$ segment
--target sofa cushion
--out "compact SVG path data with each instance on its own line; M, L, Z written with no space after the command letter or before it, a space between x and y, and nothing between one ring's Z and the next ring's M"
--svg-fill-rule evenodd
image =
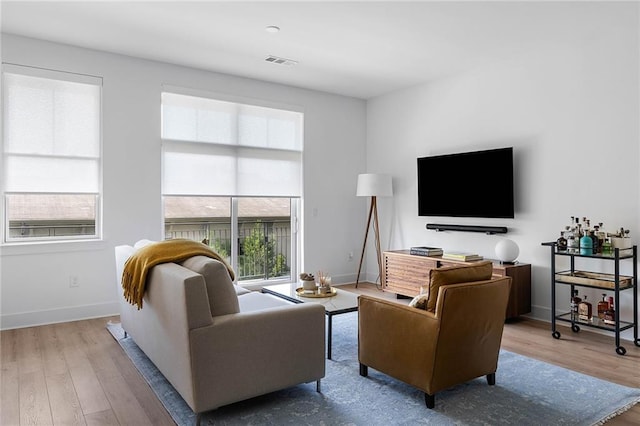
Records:
M137 242L134 245L135 250L138 250L143 248L151 244L153 244L157 241L154 241L146 239L142 239Z
M428 294L424 293L423 293L421 294L420 294L415 297L410 301L409 306L412 307L419 309L426 310L427 306Z
M293 303L269 294L268 294L255 291L244 294L239 297L240 311L244 313L256 311L261 311L266 309L285 306L294 304Z
M209 301L212 316L216 316L230 314L239 312L239 305L235 287L229 276L226 266L222 263L214 259L204 256L194 256L180 263L184 267L193 271L203 276L205 280Z
M234 284L234 288L238 296L245 294L252 292L251 291L247 289L236 284Z
M426 311L435 312L435 308L438 295L439 286L445 285L487 280L491 279L493 270L493 265L491 261L483 261L467 265L463 265L430 269L430 280L427 295L428 295Z

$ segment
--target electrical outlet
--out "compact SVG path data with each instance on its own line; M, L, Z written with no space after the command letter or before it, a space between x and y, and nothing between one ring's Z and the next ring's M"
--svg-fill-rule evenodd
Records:
M348 260L349 262L353 261L354 255L353 251L350 251L348 254Z
M69 286L70 288L74 288L79 287L79 283L78 276L74 275L71 275L69 278Z

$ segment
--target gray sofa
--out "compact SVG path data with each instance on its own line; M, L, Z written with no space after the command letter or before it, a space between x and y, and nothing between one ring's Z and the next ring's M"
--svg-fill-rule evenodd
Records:
M148 276L143 308L139 310L124 299L120 281L125 262L137 248L123 244L115 248L117 278L120 300L122 326L179 393L195 413L201 413L225 405L303 383L316 381L320 391L320 380L325 374L325 309L319 304L293 304L269 295L245 290L232 282L224 265L218 261L202 256L195 256L180 264L166 263L153 267ZM141 240L136 247L149 243Z

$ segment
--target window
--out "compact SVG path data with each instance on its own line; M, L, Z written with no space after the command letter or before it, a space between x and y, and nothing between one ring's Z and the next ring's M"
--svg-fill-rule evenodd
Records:
M3 142L2 149L4 242L16 242L99 238L101 229L99 221L101 186L101 78L6 64L3 67Z
M165 226L165 238L186 238L206 242L232 264L239 281L289 280L296 274L299 239L296 226L302 185L302 134L303 114L299 112L169 92L162 92L163 191Z

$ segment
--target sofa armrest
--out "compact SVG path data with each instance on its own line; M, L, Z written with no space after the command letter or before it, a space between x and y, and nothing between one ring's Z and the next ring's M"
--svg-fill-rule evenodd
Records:
M186 400L191 398L192 381L191 377L193 373L191 362L189 339L189 329L209 325L212 321L204 278L199 274L173 263L165 263L154 266L148 274L143 308L139 310L125 301L125 308L129 315L122 316L122 326L131 336L137 344Z
M434 314L424 310L364 295L360 295L359 300L359 316L358 355L360 363L390 375L419 388L424 388L427 380L431 377L435 356L435 349L440 329L440 319Z
M290 304L257 311L243 312L215 317L212 325L195 329L190 332L195 401L193 409L197 412L204 407L216 407L301 383L318 380L325 376L325 311L323 306L316 304Z

